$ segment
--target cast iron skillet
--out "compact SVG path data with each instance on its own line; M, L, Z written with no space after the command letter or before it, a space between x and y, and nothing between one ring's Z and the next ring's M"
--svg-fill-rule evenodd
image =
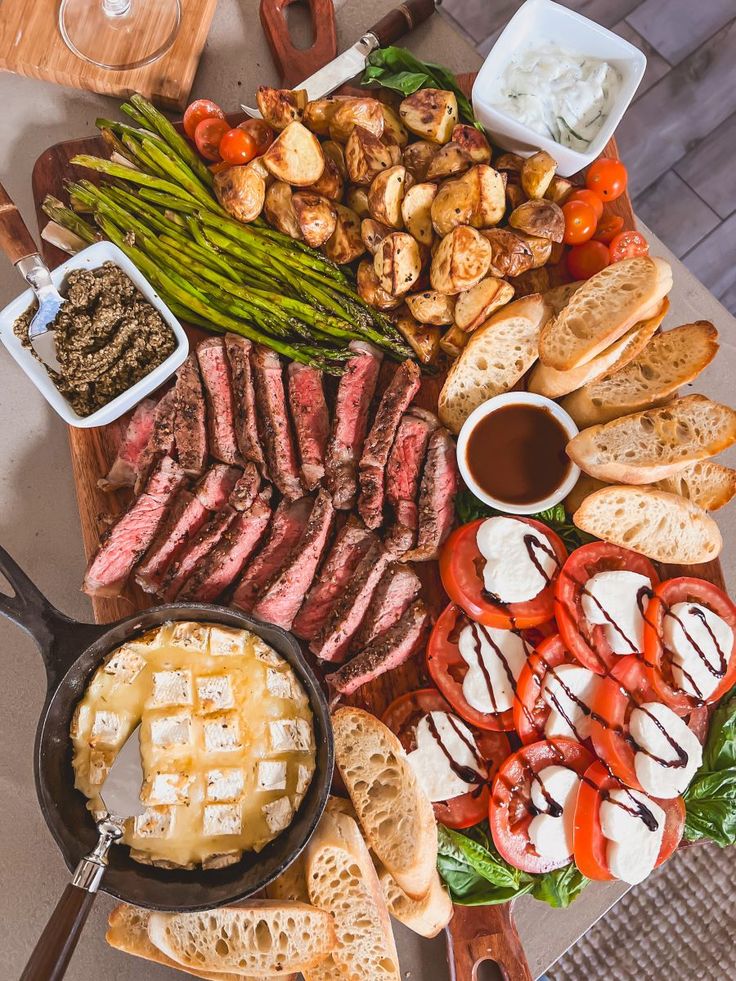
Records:
M314 717L317 768L309 789L291 825L259 853L246 852L240 862L224 869L187 871L164 870L134 862L126 846L112 846L102 885L104 891L122 901L152 909L188 911L210 908L249 897L269 883L294 861L312 834L323 811L331 783L334 759L332 733L327 702L295 639L283 630L237 611L215 605L176 603L155 607L111 624L99 625L74 621L53 607L4 549L0 548L0 571L10 583L15 594L12 598L0 590L0 614L24 629L36 640L47 671L47 692L36 734L34 752L34 769L37 795L43 815L70 871L92 850L99 836L83 795L74 789L69 729L74 709L99 663L116 647L149 629L173 620L201 621L247 629L258 635L288 661L307 692ZM50 936L54 915L42 938L48 946L57 943L57 951L48 971L23 974L29 979L60 978L72 953L88 909L60 966L56 959L70 943L69 936L74 917L68 917L65 932L59 923L54 937Z

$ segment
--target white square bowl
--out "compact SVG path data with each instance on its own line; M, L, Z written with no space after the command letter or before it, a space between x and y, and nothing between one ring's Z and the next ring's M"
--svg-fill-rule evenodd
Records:
M15 321L35 302L32 289L26 290L0 312L0 339L14 359L52 407L70 426L78 428L92 428L105 425L118 419L167 380L186 359L189 349L188 338L179 322L139 270L117 246L107 241L101 241L82 250L51 272L52 282L61 291L67 275L72 270L98 268L108 261L112 261L123 270L150 304L158 311L174 333L176 340L175 350L159 365L128 389L89 416L79 416L56 387L43 365L15 334L13 328Z
M473 110L493 140L505 149L527 156L543 148L557 160L559 174L568 177L585 168L601 154L633 98L646 69L646 57L638 48L587 18L550 0L527 0L512 18L497 40L480 69L472 90ZM617 69L621 76L621 83L612 108L602 127L585 152L580 152L540 135L494 106L493 102L501 98L500 81L510 61L523 49L534 46L535 42L555 44L568 52L605 61Z

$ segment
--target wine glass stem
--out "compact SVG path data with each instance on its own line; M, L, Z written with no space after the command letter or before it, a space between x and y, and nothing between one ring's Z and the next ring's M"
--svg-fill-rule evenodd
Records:
M102 0L103 9L106 15L110 17L119 17L127 14L131 5L131 0Z

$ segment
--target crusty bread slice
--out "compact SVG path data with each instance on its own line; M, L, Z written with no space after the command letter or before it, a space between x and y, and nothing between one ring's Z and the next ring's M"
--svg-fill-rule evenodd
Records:
M576 526L594 536L645 555L653 560L665 563L688 564L701 563L715 559L722 549L722 538L716 522L702 509L687 499L654 488L614 485L598 490L585 499L572 518Z
M532 370L527 385L529 391L551 398L559 398L603 376L619 369L635 358L646 346L664 319L669 309L669 301L665 298L655 316L637 323L621 337L598 355L579 367L563 372L545 365L539 360Z
M507 305L473 333L459 358L453 363L439 397L438 410L441 421L454 434L459 433L461 426L473 410L489 398L511 390L537 358L540 329L550 315L550 309L539 294L531 294Z
M439 874L435 871L429 891L421 900L413 900L404 893L389 872L379 864L378 876L389 911L393 917L416 933L427 938L433 938L448 924L453 914L453 905L448 893L440 879Z
M344 707L333 714L333 726L336 762L351 799L366 839L374 854L391 873L403 891L413 899L421 899L429 890L436 865L437 849L437 831L432 805L420 787L415 774L397 737L376 717L360 709Z
M148 926L149 939L167 956L184 968L209 971L241 972L247 975L277 975L308 970L321 962L334 950L336 941L334 926L328 913L303 903L266 900L253 900L245 907L224 907L203 912L185 913L151 913Z
M586 498L595 491L610 485L606 482L590 476L582 471L577 482L564 500L564 506L568 514L571 515L575 513Z
M576 292L558 315L547 322L541 331L539 355L543 363L560 371L566 371L579 366L597 356L638 322L655 315L663 298L670 291L672 280L668 265L662 261L658 262L647 256L639 256L612 264L593 276Z
M654 486L661 490L677 494L690 500L707 511L715 511L727 504L736 494L736 471L711 460L702 460L688 466L671 476L658 481Z
M550 308L555 317L568 303L573 294L584 284L585 280L580 280L555 286L541 294L543 298Z
M584 429L567 444L568 455L585 472L604 481L637 484L646 484L671 476L689 464L715 455L736 442L736 410L700 395L693 395L672 401L666 405L625 416L604 424Z
M640 354L619 370L612 369L606 376L590 382L564 399L562 404L581 428L609 421L620 416L665 403L683 386L693 381L714 358L718 350L718 333L713 324L707 321L696 321L658 334L652 338Z
M400 968L388 911L369 852L356 822L350 816L334 811L325 811L315 832L306 849L307 888L312 903L329 912L334 920L337 942L333 955L334 961L349 981L400 981Z

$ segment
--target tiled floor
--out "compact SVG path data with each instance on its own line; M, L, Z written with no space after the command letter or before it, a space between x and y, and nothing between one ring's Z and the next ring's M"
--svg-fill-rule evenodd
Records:
M635 100L616 133L621 154L628 167L635 211L723 303L736 315L736 164L731 156L736 157L736 0L559 0L564 4L592 18L642 48L648 57L647 71ZM522 0L444 0L441 10L485 54Z

